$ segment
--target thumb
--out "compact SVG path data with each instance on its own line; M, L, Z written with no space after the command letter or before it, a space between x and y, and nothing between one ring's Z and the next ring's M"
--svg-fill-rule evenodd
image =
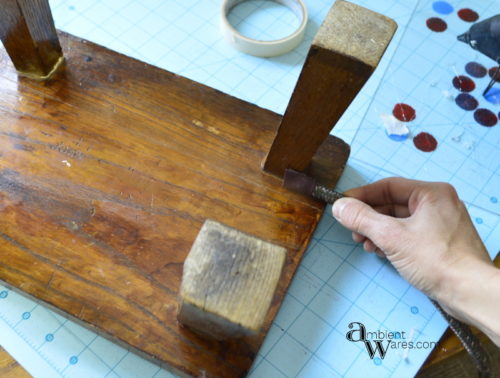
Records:
M334 202L332 210L333 216L345 227L369 238L380 248L385 249L386 245L387 236L393 234L395 230L399 225L396 219L379 213L371 207L363 202L353 198L342 198Z

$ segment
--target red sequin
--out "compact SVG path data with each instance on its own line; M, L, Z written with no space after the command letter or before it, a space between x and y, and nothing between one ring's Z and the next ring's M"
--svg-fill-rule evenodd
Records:
M462 8L464 9L460 9L457 13L460 18L464 21L469 22L473 22L477 21L479 17L478 13L471 9L467 8Z
M426 152L430 152L434 151L437 147L437 140L430 134L426 132L421 132L413 138L413 142L416 147L420 150Z
M487 127L492 127L496 125L498 121L497 115L488 109L480 108L481 109L477 109L474 113L474 119L481 125Z
M399 120L403 122L408 122L414 120L416 117L416 112L414 108L407 104L401 103L399 103L394 106L393 111L393 115Z
M435 32L442 32L446 30L447 26L446 22L442 19L437 17L433 17L428 19L427 18L426 24L429 29Z
M454 87L462 92L470 92L474 90L476 86L473 80L467 76L463 75L459 75L454 77L452 82Z

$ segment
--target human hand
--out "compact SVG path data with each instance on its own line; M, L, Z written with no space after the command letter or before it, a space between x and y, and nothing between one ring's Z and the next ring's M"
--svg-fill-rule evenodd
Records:
M399 178L389 178L361 187L350 190L345 193L348 197L337 200L333 206L333 214L340 223L353 231L353 240L361 242L367 251L373 251L388 258L401 275L417 288L438 301L443 308L454 317L477 327L487 334L500 347L500 276L500 270L495 268L474 226L464 205L451 185L444 183L431 183Z
M439 299L446 295L446 282L451 272L459 272L479 263L492 264L484 246L472 223L464 205L451 185L444 183L431 183L399 178L388 178L366 186L350 190L344 193L349 197L336 201L333 207L333 213L340 223L353 231L353 239L357 242L362 242L366 251L373 251L382 256L386 256L404 278L430 296Z

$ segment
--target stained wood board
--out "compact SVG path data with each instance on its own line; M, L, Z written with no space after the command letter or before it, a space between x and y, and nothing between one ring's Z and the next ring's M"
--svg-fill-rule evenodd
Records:
M59 33L67 64L51 81L40 82L18 77L4 50L0 50L0 280L35 297L107 337L159 362L165 363L177 373L225 377L244 376L251 365L324 209L322 204L283 189L280 178L263 173L261 166L281 120L281 116L197 83L69 35ZM176 319L177 297L183 262L203 222L207 217L288 249L285 267L263 332L256 336L228 342L218 342L202 339L179 325ZM325 181L334 184L340 175L348 155L348 145L330 136L322 147L312 171L325 173Z
M31 377L1 346L0 348L0 376L4 378L26 378Z

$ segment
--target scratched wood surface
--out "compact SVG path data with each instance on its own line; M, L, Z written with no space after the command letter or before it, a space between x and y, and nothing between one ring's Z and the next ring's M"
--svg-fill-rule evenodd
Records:
M245 375L283 298L286 289L323 211L323 204L283 190L280 179L263 173L260 168L282 117L199 84L68 35L61 33L60 38L67 62L53 80L41 83L18 77L5 52L0 51L0 280L42 300L110 338L167 364L179 373L224 377ZM177 296L184 259L206 217L287 248L287 257L283 274L263 331L257 336L226 342L206 341L178 325L176 318ZM330 137L324 150L334 157L328 160L329 168L316 167L318 171L331 172L333 182L339 177L348 154L348 146Z

